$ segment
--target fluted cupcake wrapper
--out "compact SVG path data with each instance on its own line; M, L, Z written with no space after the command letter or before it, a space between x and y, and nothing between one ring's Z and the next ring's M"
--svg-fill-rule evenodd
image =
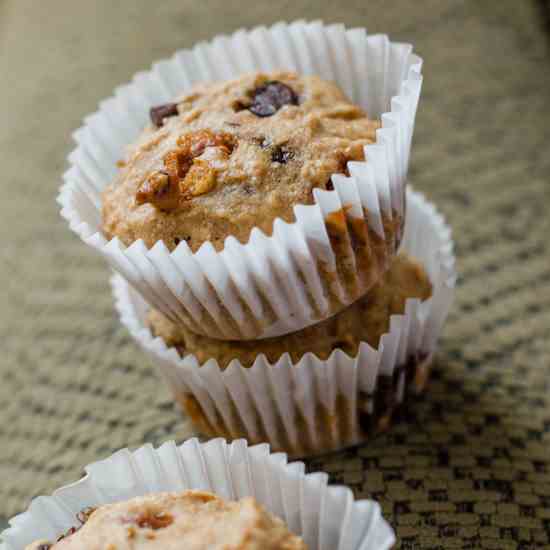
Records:
M155 63L151 71L138 73L130 84L117 88L114 96L101 103L98 111L85 119L84 126L73 135L78 145L69 156L69 165L58 198L71 229L105 258L147 302L173 320L198 333L222 339L251 339L275 336L301 329L331 316L363 295L386 269L401 238L401 229L405 214L405 185L415 117L421 86L421 59L412 53L411 45L392 42L384 35L369 36L364 29L346 29L341 25L298 22L239 31L176 53L172 58ZM314 205L295 205L293 224L277 219L270 237L255 228L246 244L228 236L223 251L216 251L209 241L193 253L184 240L171 253L161 240L149 249L141 239L126 247L117 237L108 241L101 231L101 191L116 177L116 162L146 124L149 106L171 100L197 82L233 78L250 71L268 71L284 68L333 80L373 118L382 120L374 144L365 147L365 162L348 162L349 176L333 175L334 191L314 190ZM337 234L332 234L326 220L340 212Z
M191 353L181 358L176 349L167 347L163 339L153 336L146 324L148 305L121 277L115 276L112 281L117 308L122 322L134 338L151 356L162 372L177 399L204 433L230 438L245 437L252 442L266 441L276 450L283 450L293 456L314 455L360 443L372 432L385 429L390 423L392 414L404 399L407 390L420 391L424 385L428 368L453 297L455 278L453 247L449 228L433 206L419 194L408 190L408 214L402 249L422 263L433 285L432 298L422 302L416 298L407 300L404 314L391 316L389 332L382 336L377 350L362 342L356 357L350 357L341 350L335 350L326 361L310 353L294 364L287 353L271 365L264 355L259 355L250 369L234 359L224 370L213 358L201 365Z
M33 541L42 539L53 540L73 526L77 526L76 516L81 510L156 492L196 489L210 491L230 501L252 495L270 512L283 519L294 533L302 536L310 550L387 550L395 541L394 533L381 515L380 507L375 501L365 500L355 501L349 488L327 485L328 477L325 473L304 474L304 463L288 463L284 453L271 453L267 444L249 447L243 439L229 444L221 438L202 443L193 438L179 446L169 441L156 450L148 444L133 452L123 449L104 460L86 466L86 476L77 482L59 489L51 496L34 498L28 510L10 520L11 527L1 534L5 544L0 544L0 550L22 550Z

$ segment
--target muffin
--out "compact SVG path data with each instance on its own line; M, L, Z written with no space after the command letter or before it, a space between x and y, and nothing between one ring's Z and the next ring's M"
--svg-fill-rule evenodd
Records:
M85 476L74 482L59 488L50 496L39 496L31 502L28 508L10 520L8 528L0 533L1 548L6 550L41 549L118 550L146 548L209 550L325 550L328 540L330 547L354 550L389 550L395 542L394 532L384 518L379 504L372 500L355 500L352 492L344 487L327 484L327 475L318 473L306 474L304 464L288 462L284 455L272 453L267 445L249 446L244 439L230 443L222 439L204 442L192 437L180 444L168 440L157 448L148 443L134 450L122 448L103 459L84 466Z
M282 521L270 514L252 498L248 497L236 502L228 502L211 493L193 490L180 493L160 493L134 498L130 500L102 506L94 510L86 510L79 516L81 527L73 528L56 542L37 541L28 546L26 550L71 550L120 550L141 548L145 549L206 550L306 550L306 546L301 538L291 533Z
M422 265L405 254L399 254L381 280L362 298L335 316L300 331L279 337L248 341L228 341L213 339L200 335L172 322L160 312L152 309L148 316L149 325L153 334L162 338L167 346L176 348L181 355L193 354L201 365L212 358L223 368L227 367L232 360L237 359L244 367L251 367L258 356L262 353L270 363L274 363L285 353L289 354L292 362L297 363L305 353L311 352L320 359L326 360L335 349L340 349L351 356L356 356L361 342L366 342L374 348L378 347L381 336L389 330L390 316L404 313L406 300L413 298L427 300L431 294L431 284L428 276Z
M104 190L102 203L103 231L109 237L118 237L126 246L141 238L148 248L161 240L171 251L183 240L195 252L207 241L220 251L227 237L231 235L244 244L255 226L270 235L276 218L294 222L293 207L298 204L313 204L313 189L332 189L331 175L347 173L347 162L364 159L364 146L374 143L380 122L369 119L365 111L348 100L336 84L314 76L302 76L289 72L249 74L231 81L197 85L175 103L153 107L151 111L151 124L130 148L113 183Z
M222 251L227 238L232 237L244 245L254 227L271 236L275 219L294 223L294 206L315 204L314 189L334 190L333 174L350 175L347 162L364 161L364 147L374 143L380 123L370 119L365 111L348 100L336 84L314 76L301 76L292 72L251 73L231 81L198 85L177 102L151 108L151 124L129 150L113 183L102 194L103 233L110 238L116 237L127 247L139 239L149 248L161 241L170 252L183 242L195 253L207 242L218 252ZM395 251L396 242L403 220L397 212L382 217L382 231L366 210L357 212L346 204L325 217L326 229L336 262L334 266L318 264L331 314L365 293L382 274ZM207 336L239 339L239 333L220 335L215 318L207 330L199 330L186 318L183 324ZM271 324L276 321L267 307L260 324ZM315 320L323 320L329 312L317 311ZM222 311L223 325L230 325L232 319Z
M385 36L369 36L362 30L318 23L297 22L236 32L179 52L115 91L75 134L78 145L69 157L70 166L59 196L63 215L77 234L107 260L153 308L198 334L227 341L274 337L294 332L333 316L365 294L387 268L401 240L405 216L405 188L415 117L420 93L422 62L407 44L392 42Z

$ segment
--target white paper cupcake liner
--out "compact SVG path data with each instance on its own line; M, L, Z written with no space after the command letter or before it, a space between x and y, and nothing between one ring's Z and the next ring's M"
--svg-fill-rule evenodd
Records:
M386 267L401 236L398 222L405 218L404 192L415 117L421 86L421 59L412 53L412 45L392 42L385 35L368 36L364 29L346 29L342 26L300 22L280 23L213 39L154 64L151 71L138 73L130 84L117 88L114 96L101 103L98 111L85 119L84 126L74 133L77 146L69 156L69 165L58 200L72 230L96 250L156 309L195 332L222 339L250 339L274 336L296 331L332 315L364 294ZM117 173L116 160L123 157L125 147L135 140L147 122L148 107L171 100L197 82L229 79L254 70L268 71L287 69L336 81L352 100L365 108L371 118L381 119L382 127L376 132L376 143L365 147L366 162L348 162L350 177L333 175L334 191L314 190L314 204L294 207L295 223L276 220L271 237L254 228L246 245L229 236L219 253L207 242L194 254L183 240L172 253L159 241L149 250L140 239L127 248L117 237L108 242L101 230L101 192ZM332 243L325 222L330 214L344 209L346 223L337 246ZM388 233L388 225L399 228ZM362 242L357 247L357 232Z
M156 450L148 444L133 452L123 449L104 460L86 466L86 476L77 482L59 489L51 496L42 496L34 499L27 510L10 521L11 527L1 533L4 543L0 545L0 550L22 550L33 541L42 539L53 540L77 524L76 515L83 509L157 492L197 489L210 491L229 501L252 495L270 512L284 520L292 532L302 536L309 550L387 550L395 543L395 534L381 515L380 507L375 501L355 500L349 488L327 485L328 477L325 473L304 474L304 463L288 463L284 453L270 453L268 444L249 447L243 439L228 444L221 438L202 444L196 439L191 439L179 446L169 441Z
M262 355L258 356L251 368L244 367L235 359L224 371L213 358L201 366L194 355L180 356L175 348L169 348L161 338L153 336L146 323L149 306L120 276L113 276L112 283L117 307L121 320L134 338L151 356L162 372L177 399L203 431L210 435L222 435L230 439L245 437L252 442L268 441L275 450L283 450L293 456L304 456L322 453L360 443L371 433L387 427L395 410L404 399L407 389L414 391L422 389L438 339L452 301L456 277L450 229L432 205L419 194L408 190L408 214L402 249L423 264L433 285L432 297L424 302L414 298L407 300L404 314L391 316L389 332L382 336L378 350L362 342L357 356L352 357L336 349L326 361L308 353L295 364L286 353L273 365Z

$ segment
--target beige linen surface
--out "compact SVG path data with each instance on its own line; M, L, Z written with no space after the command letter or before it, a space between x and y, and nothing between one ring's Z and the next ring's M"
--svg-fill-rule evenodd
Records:
M446 328L439 359L427 395L412 405L404 421L388 434L359 449L315 461L309 467L329 470L333 480L349 484L358 496L380 498L387 518L396 528L402 548L533 548L549 544L550 528L550 181L549 129L550 48L537 5L527 0L495 2L425 0L416 2L304 0L247 2L168 0L161 2L134 1L0 0L0 136L2 195L0 202L0 343L0 514L6 517L20 511L33 496L79 477L83 465L122 446L184 438L190 433L149 363L118 323L110 296L107 267L69 232L54 201L71 144L70 134L112 89L157 59L220 32L280 19L315 18L367 26L371 32L388 32L396 39L413 42L425 61L425 84L418 117L411 171L414 184L436 202L454 228L461 276L455 306Z

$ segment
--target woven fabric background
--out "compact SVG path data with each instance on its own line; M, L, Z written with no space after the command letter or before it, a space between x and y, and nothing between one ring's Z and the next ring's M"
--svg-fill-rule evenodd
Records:
M550 48L542 5L528 0L481 2L474 0L366 1L294 0L244 2L175 0L161 2L96 0L92 2L0 0L0 143L3 193L0 202L0 516L8 517L24 508L31 497L78 478L84 465L120 447L187 437L190 431L146 359L118 323L110 297L107 267L69 232L54 201L75 127L112 89L155 60L220 32L282 19L318 18L390 33L393 38L412 42L425 61L425 83L417 124L411 171L415 186L436 202L454 228L460 274L457 297L427 394L411 404L402 422L389 433L358 449L311 462L310 469L328 469L334 481L350 484L357 496L373 496L382 502L385 515L397 530L400 548L550 548L550 243Z

